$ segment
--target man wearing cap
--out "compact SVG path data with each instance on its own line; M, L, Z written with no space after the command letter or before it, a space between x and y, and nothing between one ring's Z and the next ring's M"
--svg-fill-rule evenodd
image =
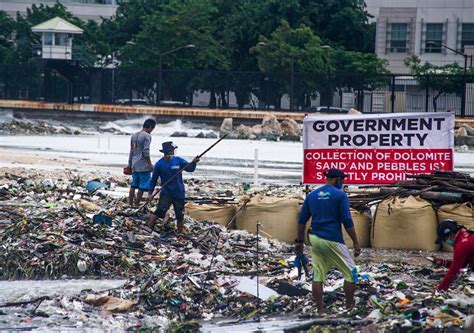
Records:
M158 218L164 218L171 205L173 205L177 221L177 228L179 233L183 233L184 225L185 186L183 181L181 173L160 190L160 196L156 211L149 217L147 225L153 230ZM175 151L177 147L172 141L162 143L162 148L160 151L165 155L154 166L152 179L151 179L149 191L153 193L159 176L161 180L161 184L165 184L183 168L185 168L184 171L191 172L195 171L196 165L199 161L199 157L195 157L191 163L175 155Z
M143 192L148 190L151 173L153 169L153 165L150 158L151 133L154 129L156 125L156 121L150 118L144 122L142 130L132 135L128 163L128 167L132 172L132 182L129 194L129 202L130 206L134 205L138 206L143 196ZM136 199L135 196L135 190L138 189Z
M445 243L447 245L453 246L453 260L447 260L439 258L434 258L434 263L439 266L443 266L449 268L449 269L442 281L436 289L439 291L447 290L456 277L460 270L467 267L474 269L474 233L470 232L465 228L459 225L454 220L445 220L438 225L436 243L439 244Z
M354 254L357 258L360 254L360 249L350 211L348 197L342 189L346 175L343 171L334 168L324 173L326 177L326 184L310 193L306 198L302 207L298 222L298 229L295 248L296 254L303 253L305 225L311 216L312 222L309 237L312 249L313 282L312 291L319 313L323 314L323 286L328 271L335 266L344 276L344 291L346 298L346 309L352 309L355 304L354 296L357 279L357 273L354 260L348 248L344 243L341 226L342 223L353 242Z

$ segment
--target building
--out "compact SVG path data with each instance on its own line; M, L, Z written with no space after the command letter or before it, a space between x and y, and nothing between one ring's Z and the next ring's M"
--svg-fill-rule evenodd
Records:
M474 0L365 0L369 14L373 16L376 23L376 37L375 50L377 55L388 60L391 72L397 74L407 74L408 70L403 61L409 54L414 54L420 57L423 61L427 61L435 65L444 65L456 62L462 67L464 66L464 57L440 45L445 45L450 48L466 54L474 54Z
M75 16L85 20L89 20L100 21L104 18L109 18L114 15L118 6L116 0L38 0L0 0L0 10L6 12L11 16L16 17L18 11L22 15L26 14L27 8L30 8L34 4L41 4L53 6L57 2L59 2L65 6Z

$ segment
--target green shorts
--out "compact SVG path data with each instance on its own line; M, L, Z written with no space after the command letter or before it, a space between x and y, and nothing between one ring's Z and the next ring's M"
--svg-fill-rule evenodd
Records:
M345 244L340 243L323 239L313 234L309 234L309 236L312 248L312 262L314 274L312 279L316 282L324 283L328 272L333 268L335 268L343 274L345 282L357 282L357 271L354 260L348 248Z

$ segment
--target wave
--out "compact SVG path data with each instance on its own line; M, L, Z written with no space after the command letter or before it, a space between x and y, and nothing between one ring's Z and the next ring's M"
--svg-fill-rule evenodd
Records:
M184 132L188 134L188 136L195 136L201 132L205 134L212 133L218 134L217 128L201 123L183 122L182 120L178 119L167 123L158 123L155 128L152 134L155 136L168 137L176 132ZM145 116L143 117L113 121L110 121L98 127L103 130L108 130L112 129L116 131L128 134L133 134L141 129L145 120L151 118Z

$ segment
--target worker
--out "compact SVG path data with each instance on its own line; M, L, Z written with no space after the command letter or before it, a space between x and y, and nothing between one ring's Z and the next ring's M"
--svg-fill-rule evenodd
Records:
M333 168L323 174L326 176L326 185L318 188L309 194L304 201L299 218L295 250L297 254L303 254L305 225L311 216L312 222L309 238L311 244L313 275L312 293L316 303L319 314L323 314L323 286L327 274L330 269L335 267L343 274L345 282L343 287L346 298L346 308L350 311L355 305L354 295L357 278L357 272L354 260L348 248L344 243L341 226L342 224L352 240L355 257L359 256L361 252L350 211L348 197L342 189L346 174L339 169Z
M435 290L440 291L447 290L455 279L460 270L467 267L474 269L474 233L459 225L454 220L444 220L437 226L437 235L436 244L445 244L453 247L453 259L449 260L438 258L434 258L435 265L445 267L449 269L442 281Z
M150 135L156 126L156 121L150 118L145 121L141 130L138 132L132 135L128 162L128 168L132 173L132 183L130 188L128 201L130 206L138 206L143 197L143 193L148 190L153 166L150 156L150 146L152 138ZM135 199L135 190L139 190Z
M199 157L197 155L191 163L182 158L174 155L177 147L173 142L169 141L163 143L160 151L165 155L155 164L149 190L151 194L156 186L158 177L160 177L162 186L169 181L169 183L160 190L160 196L156 211L148 219L147 225L152 231L158 218L164 218L171 205L173 205L176 217L178 233L182 233L184 229L184 216L185 194L185 188L181 172L177 177L176 174L185 167L184 171L190 172L194 172L196 165L199 161ZM175 177L172 181L169 180Z

